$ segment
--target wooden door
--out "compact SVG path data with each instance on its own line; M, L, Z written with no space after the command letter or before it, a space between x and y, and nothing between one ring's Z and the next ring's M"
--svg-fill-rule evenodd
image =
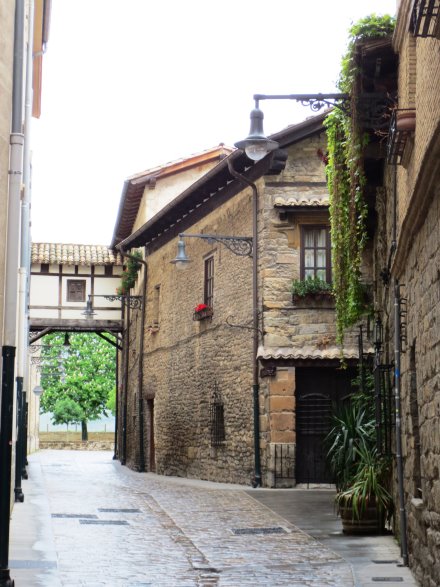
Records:
M354 374L350 369L317 368L296 368L296 483L332 483L332 476L326 464L326 451L324 440L330 428L331 415L333 407L346 400L350 393L350 381Z

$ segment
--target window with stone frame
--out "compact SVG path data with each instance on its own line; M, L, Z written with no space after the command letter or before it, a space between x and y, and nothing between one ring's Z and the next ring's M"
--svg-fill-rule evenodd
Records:
M301 232L300 267L300 277L303 281L309 278L319 278L328 283L332 282L330 226L325 225L301 225Z
M213 306L214 280L214 258L215 257L211 256L205 259L204 268L204 303L208 306L212 308Z
M86 280L75 280L67 279L67 292L66 296L68 302L84 302L86 297Z

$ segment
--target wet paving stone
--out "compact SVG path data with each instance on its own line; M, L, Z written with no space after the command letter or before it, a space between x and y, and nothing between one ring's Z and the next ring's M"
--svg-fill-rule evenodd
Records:
M151 474L138 474L112 460L112 453L47 450L31 456L30 473L33 467L41 467L44 480L44 488L49 504L60 586L165 587L233 587L259 586L278 587L352 587L354 583L350 566L345 560L246 494L248 488L230 487L200 482L188 483Z

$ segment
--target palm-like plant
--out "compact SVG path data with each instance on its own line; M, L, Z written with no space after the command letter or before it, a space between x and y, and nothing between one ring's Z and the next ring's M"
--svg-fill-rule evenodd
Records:
M371 447L366 443L362 442L354 448L356 466L349 487L337 493L336 502L339 507L346 507L350 508L353 518L359 520L369 506L374 506L378 509L379 519L385 517L388 523L390 521L393 511L393 500L389 490L390 468L390 464L389 460L379 455L376 447Z
M375 440L375 423L371 418L368 406L363 407L356 402L341 407L332 417L332 426L326 438L328 463L333 474L338 492L346 489L350 484L357 469L359 457L361 447L373 447Z

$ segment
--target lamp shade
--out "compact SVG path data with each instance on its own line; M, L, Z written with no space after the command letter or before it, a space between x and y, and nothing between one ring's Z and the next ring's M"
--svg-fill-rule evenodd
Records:
M264 113L258 108L256 108L251 111L250 117L251 121L250 132L247 138L234 144L236 147L244 150L249 158L255 161L261 160L263 158L270 152L278 148L279 144L275 141L269 139L264 135L263 126Z
M94 312L92 304L92 300L89 299L86 303L86 307L84 311L81 313L87 318L93 318L93 317L96 313Z
M43 393L44 390L43 389L40 385L36 385L33 389L33 393L38 397L40 397Z
M186 254L185 245L183 239L179 239L178 244L178 250L176 258L171 261L172 264L175 264L176 268L182 268L186 266L190 261Z

